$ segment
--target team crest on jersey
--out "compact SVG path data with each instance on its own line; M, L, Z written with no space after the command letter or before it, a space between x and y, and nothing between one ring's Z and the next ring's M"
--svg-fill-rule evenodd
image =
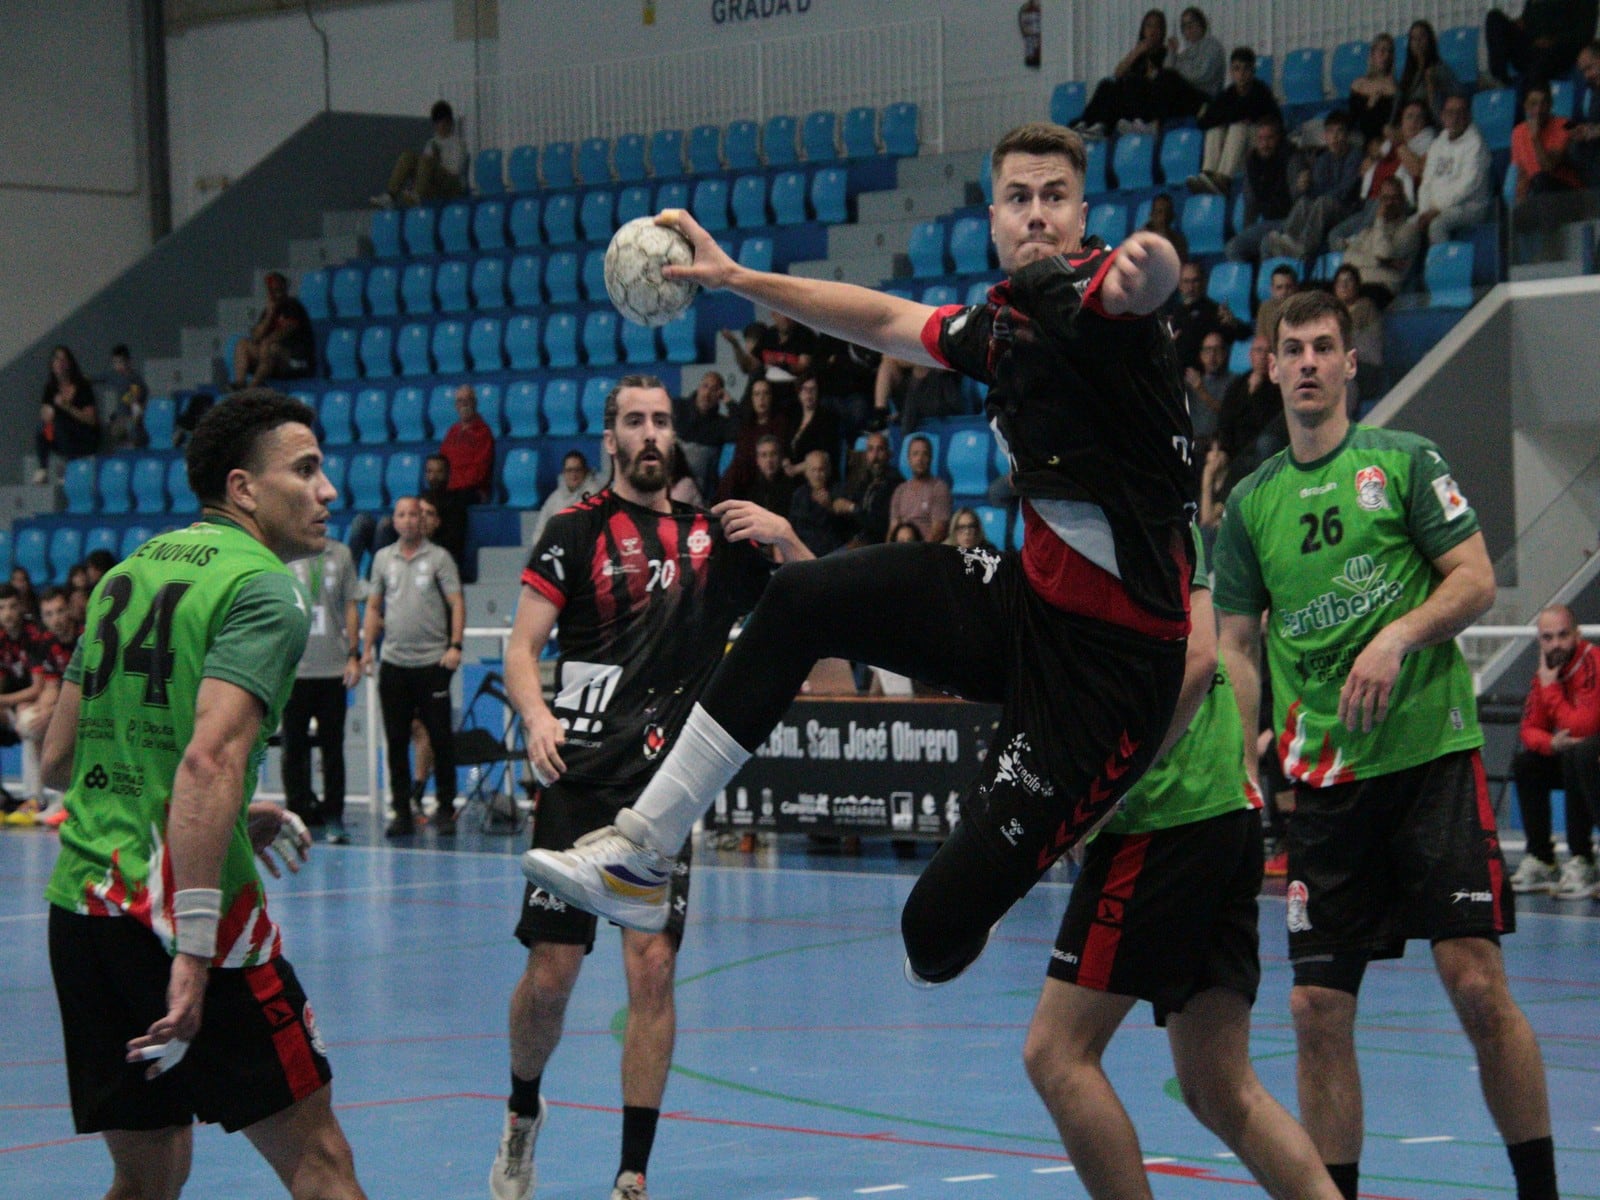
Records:
M643 735L643 755L648 760L653 760L657 758L666 746L667 738L665 731L661 725L652 723L645 727Z
M696 528L688 535L687 546L691 554L696 555L704 554L711 546L711 538L708 532L703 529Z
M1306 932L1312 929L1308 913L1309 891L1304 881L1295 880L1289 883L1286 891L1287 907L1287 929L1292 932Z
M1432 480L1432 487L1435 493L1446 521L1452 521L1466 514L1471 508L1451 475L1444 475Z
M1356 493L1358 505L1363 509L1369 511L1377 511L1389 508L1387 493L1387 479L1382 469L1374 464L1360 469L1355 476Z
M642 544L640 539L636 537L625 537L621 539L621 549L623 554L628 555L636 555L640 553L642 548Z

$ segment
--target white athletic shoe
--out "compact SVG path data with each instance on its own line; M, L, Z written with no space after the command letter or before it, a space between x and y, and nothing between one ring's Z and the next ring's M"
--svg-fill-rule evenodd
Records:
M571 904L628 928L650 933L663 930L671 912L667 900L673 863L630 839L611 825L581 837L571 850L560 852L536 849L525 852L520 863L528 880Z
M936 981L926 979L916 973L907 955L903 962L903 976L910 986L920 989L931 989L941 987L960 977L982 954L999 923L998 920L986 934L984 944L976 957L959 971L948 979Z
M611 1195L611 1200L649 1200L645 1177L641 1172L624 1171L617 1176Z
M507 1110L504 1131L490 1177L490 1193L493 1200L532 1200L537 1179L537 1169L533 1160L535 1144L547 1116L547 1104L541 1095L537 1117L526 1117Z
M1553 889L1554 898L1561 900L1587 900L1594 894L1596 886L1600 881L1600 873L1593 859L1573 856L1562 865L1559 881Z
M1525 854L1511 879L1512 890L1516 893L1544 892L1548 893L1554 890L1559 880L1558 868L1552 863L1546 863L1531 854Z

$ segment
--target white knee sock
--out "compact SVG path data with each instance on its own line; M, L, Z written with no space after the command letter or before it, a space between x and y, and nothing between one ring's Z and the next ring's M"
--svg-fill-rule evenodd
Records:
M37 799L40 795L41 771L39 748L31 737L26 736L22 737L22 784L24 797Z
M718 791L727 786L751 755L697 703L689 715L674 747L632 808L620 811L616 825L628 837L666 857L677 856L697 819L708 809Z

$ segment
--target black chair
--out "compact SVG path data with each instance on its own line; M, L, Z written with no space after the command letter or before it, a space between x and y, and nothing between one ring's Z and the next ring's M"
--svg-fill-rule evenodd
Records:
M453 733L457 766L478 768L463 809L463 816L478 806L480 827L484 833L512 835L520 831L524 819L512 792L503 785L511 764L524 760L526 753L523 730L506 694L502 677L498 673L488 672L463 710L462 726ZM498 701L509 717L507 728L501 733L477 725L474 710L481 697ZM531 776L523 782L532 794Z

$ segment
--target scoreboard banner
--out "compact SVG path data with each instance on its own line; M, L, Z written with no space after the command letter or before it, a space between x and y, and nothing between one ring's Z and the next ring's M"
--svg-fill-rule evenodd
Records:
M829 834L876 834L898 838L944 839L959 819L959 799L986 755L1001 713L998 706L953 700L797 700L728 788L719 793L705 819L708 828Z

